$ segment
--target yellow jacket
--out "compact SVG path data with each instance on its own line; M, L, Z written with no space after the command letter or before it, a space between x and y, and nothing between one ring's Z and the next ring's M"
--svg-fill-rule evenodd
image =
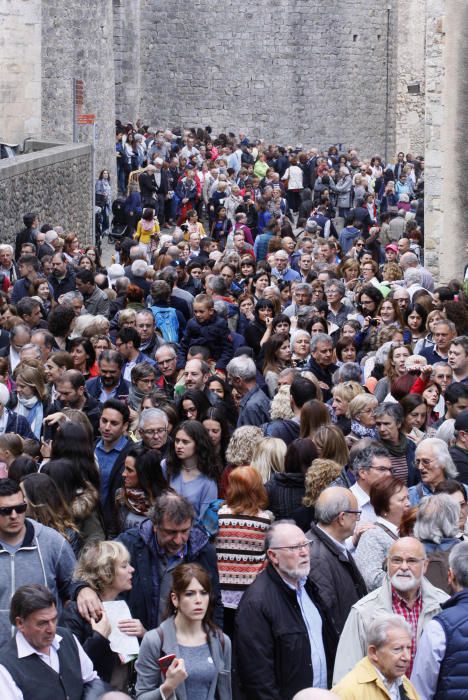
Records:
M149 244L154 234L160 234L160 227L157 218L155 218L153 224L152 228L149 230L143 228L143 220L140 220L137 225L137 229L134 235L134 239L138 240L141 244Z
M332 690L341 700L389 700L390 696L374 666L373 666L367 656L357 663L353 670L346 675ZM408 678L404 675L403 680L403 686L407 695L410 700L419 700L419 696Z

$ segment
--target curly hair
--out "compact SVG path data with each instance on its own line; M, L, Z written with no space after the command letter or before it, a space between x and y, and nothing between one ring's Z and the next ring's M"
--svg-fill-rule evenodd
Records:
M340 475L342 468L338 463L330 459L317 458L313 461L311 466L308 470L305 477L305 495L302 501L303 505L309 507L313 506L321 492L331 484Z
M108 541L94 542L84 550L81 554L76 567L74 575L75 579L85 581L90 588L94 590L97 594L102 594L106 587L111 586L114 581L117 565L121 563L130 561L130 554L124 545L114 540L115 541Z
M272 421L280 419L285 420L289 420L294 417L294 413L291 407L290 398L290 385L282 385L278 390L271 402L270 416Z
M229 442L226 452L226 460L228 464L235 466L250 465L252 457L253 451L258 441L264 437L263 431L258 426L241 426L235 430Z
M210 478L215 479L219 476L217 467L218 463L216 459L213 446L208 433L202 424L194 420L186 420L179 424L175 433L176 438L179 431L184 431L196 445L197 467L202 474ZM167 461L167 471L168 477L173 477L178 475L182 468L182 462L177 456L175 449L175 440L170 446Z

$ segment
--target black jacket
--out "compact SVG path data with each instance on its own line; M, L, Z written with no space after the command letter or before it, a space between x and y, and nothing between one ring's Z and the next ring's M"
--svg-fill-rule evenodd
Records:
M77 605L75 602L70 602L65 606L60 619L60 625L70 630L75 636L93 663L93 667L103 681L110 683L114 669L120 664L119 656L111 650L109 640L98 632L93 630L91 624L85 621L78 612Z
M321 366L311 357L309 361L308 369L312 372L319 382L322 382L329 386L330 388L329 390L322 389L323 395L323 401L326 402L332 398L331 392L331 388L333 386L333 382L332 378L333 374L337 369L337 365L331 364L325 368Z
M459 480L464 483L468 483L468 451L467 451L456 445L449 448L449 450L451 456L459 473Z
M72 269L68 266L66 276L61 280L57 279L57 277L53 274L49 275L48 280L50 286L52 287L54 299L57 301L60 296L71 291L76 291L76 287L75 274Z
M346 556L334 542L324 531L312 523L306 538L312 541L311 548L311 559L312 565L309 577L317 587L324 602L334 632L336 636L336 646L352 606L361 598L367 595L366 585L351 555Z
M236 616L236 630L234 641L233 677L236 687L240 688L240 697L250 700L290 700L299 691L313 685L313 675L310 644L307 629L300 610L295 591L287 586L273 567L269 565L257 577L243 595ZM308 578L305 590L321 614L323 623L322 630L329 680L332 667L332 654L333 642L329 635L330 626L325 614L323 604L313 583Z
M269 508L273 513L276 519L290 518L293 512L302 504L302 500L305 494L304 474L286 473L274 473L271 478L265 485L269 499Z

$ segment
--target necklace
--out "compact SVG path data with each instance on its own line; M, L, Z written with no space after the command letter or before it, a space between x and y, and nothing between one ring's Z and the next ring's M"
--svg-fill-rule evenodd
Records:
M182 470L188 472L194 471L194 470L198 468L195 466L188 467L184 466L183 465Z

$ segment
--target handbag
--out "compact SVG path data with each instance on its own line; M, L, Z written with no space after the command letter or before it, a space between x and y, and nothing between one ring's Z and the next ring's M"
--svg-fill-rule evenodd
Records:
M105 208L107 204L107 200L106 195L105 195L101 193L96 193L95 196L95 205L101 208Z

